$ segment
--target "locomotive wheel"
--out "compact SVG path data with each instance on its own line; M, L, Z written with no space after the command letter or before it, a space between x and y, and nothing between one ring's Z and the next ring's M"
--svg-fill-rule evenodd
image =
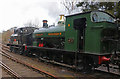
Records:
M82 60L78 60L77 67L78 70L80 71L84 70L84 62Z
M11 46L10 48L10 52L13 52L13 48Z
M16 53L16 49L14 47L12 52L15 53Z
M93 63L92 59L89 57L85 57L84 60L84 73L90 73L92 71Z
M31 57L32 55L29 50L25 51L24 50L23 55L26 56Z
M19 49L19 54L22 55L23 53L23 48L21 46Z
M90 73L92 70L93 64L92 59L86 56L84 56L80 58L77 62L77 68L78 70L83 72L84 73Z

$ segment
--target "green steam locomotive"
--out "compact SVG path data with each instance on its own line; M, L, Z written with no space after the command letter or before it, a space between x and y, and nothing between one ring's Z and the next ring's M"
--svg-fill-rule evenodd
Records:
M61 14L60 19L57 26L53 26L49 27L47 23L47 20L43 20L43 27L38 29L34 29L34 31L30 33L19 33L18 36L11 36L11 40L12 42L8 44L10 47L11 51L14 51L21 54L28 55L34 54L37 57L42 60L43 60L67 66L81 70L90 70L93 68L99 67L101 64L105 64L107 65L109 71L109 64L114 64L120 67L120 59L119 44L120 40L119 35L120 31L119 33L118 23L117 25L115 21L115 17L114 17L108 13L101 11L91 11L89 12L81 13L65 16L65 22L64 20L64 16L62 15ZM17 38L18 44L15 44L13 43L15 38ZM30 38L22 40L21 39L24 35L24 38L29 37L31 37ZM22 41L22 43L18 43L21 41ZM30 42L29 44L26 42ZM114 59L119 58L116 60ZM30 40L32 41L27 41Z

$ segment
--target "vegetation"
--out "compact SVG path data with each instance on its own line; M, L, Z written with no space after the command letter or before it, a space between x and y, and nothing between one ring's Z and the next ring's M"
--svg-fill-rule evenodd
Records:
M0 40L3 42L1 43L7 44L5 43L9 43L10 36L14 33L12 32L14 31L9 30L2 32L0 35Z
M0 43L2 43L2 33L0 33Z
M115 17L120 19L120 1L118 2L78 2L77 7L83 7L81 9L83 12L96 10L100 10L108 12L113 15L115 16Z
M67 10L68 14L74 13L72 12L77 9L76 3L77 5L78 1L76 0L63 0L61 3L65 8Z
M86 0L82 2L80 2L76 0L63 0L63 2L62 3L65 8L68 12L69 14L73 13L75 9L80 9L75 11L84 12L91 11L100 10L105 11L115 16L115 17L120 19L120 0L117 1L119 2L97 2L100 0L96 1L98 0L95 0L91 2L89 1L91 0Z

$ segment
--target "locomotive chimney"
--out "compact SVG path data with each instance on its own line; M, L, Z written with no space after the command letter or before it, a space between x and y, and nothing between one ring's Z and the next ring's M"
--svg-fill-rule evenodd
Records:
M48 28L48 24L47 23L48 21L47 20L43 20L43 28Z

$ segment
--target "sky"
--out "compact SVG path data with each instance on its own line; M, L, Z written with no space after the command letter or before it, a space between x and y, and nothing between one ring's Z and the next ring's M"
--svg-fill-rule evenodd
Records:
M42 26L42 20L48 20L48 24L50 25L58 21L56 20L59 20L59 16L60 14L64 14L65 9L62 7L59 0L0 0L0 32L4 31L3 30L5 31L13 27L21 27L25 24L29 22L35 23L40 25L39 26L39 27Z
M61 14L65 14L66 12L64 7L60 2L63 0L0 0L0 32L5 31L13 27L24 27L22 26L30 22L31 22L35 24L39 24L39 27L42 27L42 20L48 20L48 24L51 25L54 23L56 23L59 19L59 15ZM117 1L115 0L107 0L107 2L110 1ZM97 0L100 1L105 1L103 0ZM80 0L76 0L78 1ZM80 12L79 10L78 12Z

